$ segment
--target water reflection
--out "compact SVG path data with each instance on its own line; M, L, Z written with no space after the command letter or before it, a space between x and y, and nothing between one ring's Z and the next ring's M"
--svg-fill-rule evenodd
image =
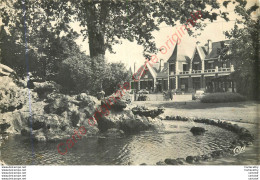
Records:
M30 141L26 140L19 136L10 137L1 148L2 154L6 163L11 165L16 164L31 164L34 159L34 164L50 165L48 164L59 165L112 165L131 164L135 165L143 163L150 164L154 164L157 162L166 158L184 158L189 155L201 155L216 150L222 149L230 146L230 143L237 137L235 134L217 127L201 124L195 124L208 130L204 135L198 136L193 136L190 131L190 129L194 124L187 122L164 121L165 127L166 127L165 131L157 133L155 132L143 132L139 134L116 139L110 138L105 138L91 137L83 139L72 147L65 156L61 155L57 152L57 142L39 143L34 144L35 157L32 159L32 154Z

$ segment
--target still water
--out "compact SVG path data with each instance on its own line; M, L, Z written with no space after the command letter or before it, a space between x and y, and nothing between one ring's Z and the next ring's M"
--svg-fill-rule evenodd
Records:
M27 140L20 136L12 136L1 146L1 155L6 164L13 165L27 165L31 164L46 165L127 165L125 164L137 165L144 163L152 165L167 158L185 158L189 155L201 155L230 146L232 141L238 137L233 133L217 127L196 123L187 122L163 121L165 126L165 130L161 132L154 132L150 131L142 132L136 135L132 135L121 138L113 138L91 137L80 140L75 144L73 148L69 149L67 155L60 155L57 151L57 146L58 142L38 143L34 142L34 159L32 156L32 148L30 140ZM203 135L197 136L193 136L189 129L193 126L203 127L208 131Z

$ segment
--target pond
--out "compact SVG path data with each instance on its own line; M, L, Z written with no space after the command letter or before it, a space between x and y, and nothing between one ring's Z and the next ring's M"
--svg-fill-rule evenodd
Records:
M30 140L26 139L18 135L9 137L1 147L1 155L6 164L13 165L27 165L31 164L40 165L127 165L125 164L137 165L144 163L151 165L155 165L159 161L163 161L167 158L185 158L190 155L192 156L206 154L216 150L220 150L229 147L233 141L237 138L237 135L233 133L218 127L198 123L177 121L163 121L165 126L165 130L161 132L146 131L135 135L131 135L121 138L113 138L91 137L86 138L79 141L70 149L66 155L60 155L57 150L57 144L61 142L38 143L34 142L34 151L35 155L32 159L32 148ZM194 126L204 127L207 130L204 135L193 136L189 129Z

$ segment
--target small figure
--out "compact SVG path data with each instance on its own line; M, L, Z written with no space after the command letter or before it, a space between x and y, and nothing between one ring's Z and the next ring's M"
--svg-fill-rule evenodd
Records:
M173 100L173 94L172 90L169 90L170 95L170 99Z
M105 95L105 91L104 93L103 89L101 89L100 94L100 99L103 100Z

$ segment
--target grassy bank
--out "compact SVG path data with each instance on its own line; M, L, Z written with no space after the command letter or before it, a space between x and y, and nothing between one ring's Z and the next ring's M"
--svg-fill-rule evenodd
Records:
M189 117L209 118L218 119L250 123L258 124L259 118L257 114L257 110L260 109L260 103L251 101L238 102L222 103L202 103L198 101L175 102L171 101L154 101L138 102L136 101L132 103L135 105L144 105L144 104L148 107L159 107L161 106L165 108L165 115L171 115L169 116L175 115Z
M202 96L201 102L204 103L217 103L234 102L238 102L245 101L246 99L245 97L237 93L234 93L226 92L224 93L212 93L208 94L203 97Z

